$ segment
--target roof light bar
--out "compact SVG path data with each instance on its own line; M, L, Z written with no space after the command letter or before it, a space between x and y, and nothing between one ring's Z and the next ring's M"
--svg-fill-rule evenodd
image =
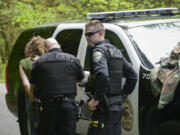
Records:
M89 13L85 16L89 19L98 19L113 18L127 17L140 16L145 15L160 14L166 15L170 14L174 14L178 12L178 8L159 8L157 9L153 9L137 10L123 11L109 12L105 12L93 13Z

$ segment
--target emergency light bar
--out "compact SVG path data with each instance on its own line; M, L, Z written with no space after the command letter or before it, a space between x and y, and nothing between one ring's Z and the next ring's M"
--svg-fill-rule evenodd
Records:
M89 13L85 16L89 19L98 19L113 18L128 17L138 16L149 15L155 14L166 15L174 14L178 12L178 8L160 8L156 9L152 9L138 10L123 11L109 12L105 12L93 13Z

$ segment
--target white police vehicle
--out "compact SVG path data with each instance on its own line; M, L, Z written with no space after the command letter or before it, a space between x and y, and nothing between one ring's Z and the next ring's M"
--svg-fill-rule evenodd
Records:
M150 71L154 68L161 57L167 56L180 39L180 16L176 15L178 8L163 8L161 9L135 10L131 11L108 12L96 13L89 13L87 16L88 19L80 20L57 24L45 25L25 30L19 37L16 42L12 51L6 70L6 84L7 88L6 101L8 107L11 112L17 116L17 110L18 106L17 101L24 102L23 94L21 90L20 79L18 71L18 64L20 59L24 58L24 49L27 42L34 36L39 35L45 38L52 37L56 39L61 44L63 51L74 55L81 60L80 61L86 72L86 80L89 73L89 62L88 49L85 35L85 23L92 19L99 19L104 23L105 29L105 38L108 39L114 45L121 50L124 55L131 64L138 74L139 78L135 89L125 102L124 104L126 112L122 120L123 135L153 135L153 132L157 132L158 135L158 131L162 129L166 132L176 124L178 126L177 130L180 129L179 123L180 117L170 109L166 108L160 111L156 109L159 96L158 98L154 98L151 91L150 82ZM83 106L81 118L77 124L77 134L86 135L90 117L90 113L87 106ZM26 110L22 105L19 109L24 111L23 119L22 123L25 123L20 128L28 132L28 118ZM83 83L78 83L78 92L77 101L83 98L87 98L84 92Z

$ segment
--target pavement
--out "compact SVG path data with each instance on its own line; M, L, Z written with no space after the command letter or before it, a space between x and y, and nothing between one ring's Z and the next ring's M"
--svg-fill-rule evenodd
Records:
M0 135L20 135L19 127L17 121L16 123L17 119L14 115L10 113L7 107L5 100L6 89L5 88L5 84L1 83L0 84Z

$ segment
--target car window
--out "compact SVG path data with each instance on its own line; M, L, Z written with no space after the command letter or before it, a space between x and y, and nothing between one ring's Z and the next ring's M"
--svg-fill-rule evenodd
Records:
M128 61L130 62L130 60L128 56L127 51L125 49L123 44L119 38L114 32L107 30L105 32L105 39L108 39L110 43L118 48L122 53L127 60ZM86 71L89 71L90 69L90 52L89 54L90 50L90 47L87 47L85 62L85 63L84 67Z
M79 46L82 35L83 30L81 29L67 29L69 30L64 30L59 33L56 37L56 39L61 46L61 47L63 51L64 52L72 54L75 56L77 56Z

